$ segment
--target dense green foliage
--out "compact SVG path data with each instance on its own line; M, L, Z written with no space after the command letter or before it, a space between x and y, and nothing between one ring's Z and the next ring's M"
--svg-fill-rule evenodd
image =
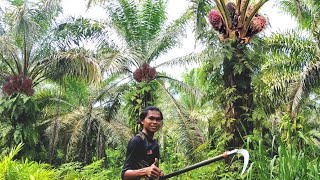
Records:
M253 15L243 19L229 19L229 11L222 0L209 1L201 0L190 1L188 8L179 18L169 21L166 15L167 1L143 0L139 1L129 0L87 0L88 7L98 4L106 10L105 21L92 20L83 17L58 20L61 13L60 1L51 0L35 1L14 0L7 2L6 11L0 11L0 81L2 88L0 96L0 180L27 179L97 179L119 179L125 156L127 142L139 128L136 121L142 108L148 105L155 105L162 109L164 116L164 125L155 136L160 145L160 168L167 174L235 148L246 148L250 154L250 164L245 174L239 175L243 165L242 156L235 156L188 172L172 179L263 179L291 180L296 179L320 179L320 143L319 98L320 26L319 13L320 3L316 0L281 0L276 5L295 19L298 25L297 29L268 36L252 36L248 39L234 39L238 34L230 32L248 28ZM194 30L197 41L202 49L193 53L165 60L162 56L181 44L185 30L191 26ZM228 26L229 34L223 29L219 30L220 36L210 28L207 15L216 4L224 17L232 26ZM184 74L181 80L173 79L170 71L164 71L161 67L181 68L192 63L198 65ZM257 11L268 0L252 1L237 0L235 8L240 9L257 3ZM234 29L232 23L243 20L247 26ZM93 45L94 50L89 50L88 44Z

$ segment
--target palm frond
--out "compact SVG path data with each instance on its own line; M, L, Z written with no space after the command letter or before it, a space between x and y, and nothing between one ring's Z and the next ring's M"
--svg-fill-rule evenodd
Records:
M177 114L178 114L177 119L177 127L180 133L179 134L180 138L177 139L179 139L179 143L186 151L187 156L192 160L195 160L196 156L194 153L196 149L204 142L198 139L203 139L203 138L198 128L199 128L197 121L190 116L189 115L184 109L177 101L175 98L169 91L165 86L164 84L159 81L155 81L160 85L161 89L165 92L166 96L170 101L173 105Z
M0 21L0 36L2 36L5 32L5 28L3 22ZM4 15L4 11L1 7L0 9L0 15L1 17Z
M115 81L109 82L106 87L102 87L98 93L98 95L96 95L95 102L102 102L107 98L114 97L114 96L118 97L118 95L119 95L129 88L128 82L128 78L126 77L122 79L118 79Z
M106 71L106 72L111 74L114 73L126 73L131 72L130 68L134 67L138 68L139 67L141 63L139 62L140 58L139 58L132 52L125 50L117 52L104 53L102 56L103 60L101 63Z
M305 96L310 93L310 90L315 86L319 84L320 74L320 66L319 57L318 59L308 65L308 66L303 72L299 81L295 87L293 92L290 99L291 99L290 104L290 109L292 116L295 116L297 113L301 104L301 101L304 99L301 97Z
M108 87L104 88L101 89L96 97L95 102L99 102L100 104L104 109L104 119L109 122L116 116L121 106L123 95L128 88L128 86L125 82L125 84L118 84L119 82L117 83L111 83Z
M132 136L132 133L126 121L123 121L123 117L122 116L121 120L116 120L117 118L116 116L112 121L108 122L107 122L103 119L97 119L97 121L101 121L98 123L101 124L102 127L108 144L113 146L116 147L116 146L121 147L124 149L123 147L125 147L128 141Z
M195 29L194 31L197 38L200 38L204 33L205 35L205 31L207 31L208 27L207 16L209 12L212 8L211 2L207 0L196 0L190 2L192 3L188 9L188 14L192 15L190 16L195 16L193 22L194 20L194 25Z
M68 120L64 120L64 127L69 127L69 137L68 146L67 157L71 160L76 157L84 157L79 153L89 153L83 148L87 146L86 143L89 143L90 139L89 138L91 133L98 135L97 133L100 133L106 141L107 144L100 144L105 147L109 143L113 145L123 145L127 142L130 130L124 131L125 126L114 121L108 121L105 117L102 109L98 108L94 108L89 112L85 109L79 111L75 111L72 116L68 115ZM101 130L100 132L96 129L101 126ZM82 147L82 149L76 148L80 146ZM89 156L84 156L87 158ZM99 144L96 145L100 146Z
M141 34L140 39L142 46L140 47L146 47L146 43L147 43L151 40L149 39L154 39L162 29L162 27L166 19L166 11L165 13L166 2L162 0L156 1L156 2L152 0L146 0L141 3L141 11L139 11L139 18L140 28L141 28L139 33ZM142 50L145 51L145 49Z
M307 133L309 134L307 134L309 138L314 144L315 145L319 148L320 148L320 134L319 129L312 129L312 130Z
M171 100L171 102L174 106L179 116L179 128L181 128L181 134L180 134L183 140L180 143L184 146L187 151L187 154L191 155L193 150L196 148L193 141L192 142L193 136L188 125L188 121L187 116L182 109L175 99L169 92L163 84L157 81L163 90L165 92L166 92L167 97Z
M117 32L121 34L129 45L131 47L135 47L135 45L138 50L141 48L141 44L139 44L139 39L141 35L140 32L138 9L136 4L131 0L124 0L122 1L117 1L116 3L111 6L109 6L109 12L111 16L114 26L117 30Z
M315 44L308 36L308 35L293 31L290 30L282 34L274 34L269 38L267 39L268 43L270 46L271 50L277 52L275 53L279 53L281 52L286 54L289 58L296 59L302 58L305 60L304 61L313 57L316 53L317 49ZM298 56L300 58L294 58Z
M86 127L90 127L90 125L87 118L87 113L85 108L80 108L80 109L69 114L63 118L61 118L62 122L61 123L61 132L64 132L64 137L67 138L67 160L71 160L78 155L79 151L81 150L76 147L84 146L82 144L86 135Z
M265 78L264 82L269 82L269 86L273 87L273 91L284 98L289 103L288 108L292 117L296 116L305 98L310 93L311 89L318 84L318 72L319 64L317 64L319 51L315 42L310 39L310 35L305 33L288 31L286 34L275 34L267 39L270 49L270 59L261 70L265 73L264 78Z
M213 51L209 48L199 52L191 53L187 55L180 57L175 58L159 64L156 67L164 66L162 67L170 66L174 66L189 65L193 63L198 63L206 61L215 60L219 59L215 56L214 55L214 51ZM222 62L220 59L220 63L222 63Z
M9 72L6 73L9 74L19 74L22 70L22 66L20 62L20 59L17 54L18 54L19 50L18 49L16 45L15 47L13 40L8 36L0 36L0 57L3 63L4 63L7 65Z
M56 94L57 90L43 89L38 89L37 93L34 96L34 97L37 101L38 102L38 106L40 109L44 109L48 108L48 110L52 110L52 106L53 107L58 103L63 106L67 106L75 108L76 107L72 104L62 99L58 99ZM51 114L50 112L47 113Z
M99 65L96 60L92 55L86 51L82 50L71 50L67 52L61 52L53 56L50 60L48 59L42 61L43 63L33 68L33 72L37 72L36 70L39 68L46 68L46 76L50 78L55 79L58 77L63 77L66 75L72 75L78 77L83 77L89 82L98 84L101 80L101 71ZM33 74L33 79L37 80L37 74Z
M106 102L104 102L104 106L103 104L105 110L104 114L105 116L104 118L108 121L112 120L115 116L120 108L121 104L121 98L122 92L121 92L119 93L118 93Z
M155 80L156 81L159 83L162 83L157 79L162 79L162 78L174 88L191 95L197 98L199 98L203 97L203 93L199 88L192 86L189 85L181 81L175 79L168 76L158 76L160 77Z
M279 2L278 1L280 9L284 10L283 11L288 13L291 17L295 17L298 21L299 24L301 28L306 29L310 29L312 26L314 20L313 19L313 13L311 8L310 10L310 6L304 1L297 0L297 1L284 0Z
M275 34L267 39L270 53L268 54L269 60L263 65L261 70L265 74L263 78L263 82L268 82L268 85L273 88L274 91L279 92L283 91L289 87L291 83L298 81L300 74L303 70L316 55L317 51L315 43L306 37L308 36L302 36L298 33L289 31L285 34Z
M169 50L178 45L181 41L181 36L185 34L186 29L187 19L183 14L182 16L169 25L161 31L157 32L157 36L156 37L152 37L152 40L148 42L147 47L147 54L148 62L152 61L151 60L156 58L162 54L166 53Z
M51 12L47 14L50 14L49 18L51 19L51 17L55 17L58 13L62 11L62 8L60 4L61 4L61 0L42 0L42 6L41 4L42 9L40 10L47 12Z
M48 29L49 23L50 21L46 18L46 14L40 10L33 7L39 7L33 3L29 4L26 2L20 6L16 7L12 12L12 18L10 23L13 31L13 37L15 41L16 46L21 50L22 55L21 60L22 58L22 71L19 73L22 74L27 75L28 73L29 64L31 60L31 54L37 41L39 40L41 36L45 34Z
M97 39L97 37L99 37L103 34L105 37L105 32L103 29L105 28L105 24L99 22L94 20L91 20L87 18L75 18L71 17L64 20L63 21L65 22L60 23L54 28L52 33L55 38L54 42L60 49L64 50L69 49L75 46L81 46L81 43L85 44L89 41Z

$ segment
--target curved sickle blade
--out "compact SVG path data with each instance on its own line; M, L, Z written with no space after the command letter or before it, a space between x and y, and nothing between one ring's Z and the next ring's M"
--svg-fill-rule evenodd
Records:
M248 165L249 161L249 154L247 150L243 149L239 149L237 152L237 153L242 154L243 158L244 156L244 161L243 168L241 174L242 175L245 171Z
M234 154L240 154L242 155L244 159L244 163L241 174L242 175L245 171L248 165L249 161L249 154L247 150L243 149L234 149L234 150L226 152L227 154L227 156Z

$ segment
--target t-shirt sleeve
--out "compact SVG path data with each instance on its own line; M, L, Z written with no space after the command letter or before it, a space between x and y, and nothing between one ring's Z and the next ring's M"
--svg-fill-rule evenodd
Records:
M143 151L144 145L142 139L136 136L135 136L128 142L126 155L126 159L122 169L121 176L122 179L124 179L124 175L125 171L132 169L137 169L142 168L138 165L143 155Z
M160 159L160 148L158 144L157 145L155 154L158 159Z

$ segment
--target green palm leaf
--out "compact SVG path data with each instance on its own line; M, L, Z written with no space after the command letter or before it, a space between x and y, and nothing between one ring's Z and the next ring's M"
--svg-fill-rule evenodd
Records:
M293 87L295 88L292 94L290 102L290 110L292 114L292 116L296 116L297 112L299 112L299 108L301 105L304 97L311 91L313 87L315 87L319 85L320 73L320 64L319 59L314 62L315 63L310 63L306 69L302 72L300 79Z
M308 1L297 1L283 0L278 3L280 8L285 12L291 16L291 17L295 17L298 21L301 28L306 29L311 28L312 24L314 23L312 18L313 14L312 9L309 8L312 4L310 0L308 4Z
M275 34L267 40L271 50L271 56L273 60L268 62L264 68L264 72L267 73L268 82L272 82L273 90L282 96L286 96L286 99L289 103L289 107L292 117L296 116L304 99L312 90L312 88L317 86L319 77L318 62L318 53L319 55L318 45L310 37L311 34L289 31L284 34Z
M88 82L95 83L99 83L101 79L101 72L100 67L96 60L91 53L83 49L78 49L80 50L74 49L76 50L71 50L67 52L61 52L53 56L52 58L44 60L36 66L34 68L31 72L35 72L35 76L38 75L37 72L41 72L41 68L46 68L46 73L48 77L55 80L59 78L63 77L67 75L71 75L77 77L81 77L86 78ZM42 77L32 77L35 79Z
M160 27L158 28L163 28L163 30L158 32L157 33L155 37L149 38L152 39L147 42L147 49L146 49L148 61L146 62L150 62L154 59L155 59L162 54L167 53L167 51L178 45L181 41L180 37L185 34L186 29L185 28L187 21L186 17L183 14L182 16L166 27L167 28Z

